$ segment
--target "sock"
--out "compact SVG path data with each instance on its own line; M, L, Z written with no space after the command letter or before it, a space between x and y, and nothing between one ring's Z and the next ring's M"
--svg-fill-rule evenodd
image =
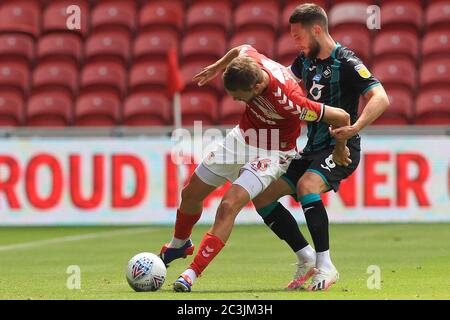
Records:
M257 211L263 218L264 222L280 239L285 241L291 248L295 253L309 245L301 232L297 223L295 219L291 214L280 202L275 202L265 207L257 210Z
M197 253L189 267L190 269L194 270L197 277L201 275L204 270L225 245L219 238L212 234L208 232L204 237L200 245Z
M177 210L177 214L176 219L174 235L172 240L175 247L181 247L187 239L191 236L193 227L201 217L201 212L197 214L193 215L188 215L190 214L183 213L179 210Z
M192 281L192 285L197 278L197 276L194 270L192 269L188 269L186 270L181 274L184 275L188 276L191 281Z
M317 256L316 267L319 269L331 270L335 268L331 260L329 250L322 252L317 252Z
M314 249L308 244L307 246L302 249L297 251L296 253L299 263L309 262L316 263L316 253Z
M319 195L317 194L309 194L300 198L305 216L308 228L311 234L315 248L316 252L323 252L329 250L329 239L328 222L328 218L327 213Z

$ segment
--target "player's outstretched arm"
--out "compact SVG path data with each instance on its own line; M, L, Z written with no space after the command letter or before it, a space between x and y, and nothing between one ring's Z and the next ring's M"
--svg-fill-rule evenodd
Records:
M206 67L199 73L193 77L193 80L197 82L198 86L202 86L208 82L213 79L218 75L220 71L224 70L233 59L239 56L240 50L247 45L243 45L234 48L227 52L223 57L213 64Z

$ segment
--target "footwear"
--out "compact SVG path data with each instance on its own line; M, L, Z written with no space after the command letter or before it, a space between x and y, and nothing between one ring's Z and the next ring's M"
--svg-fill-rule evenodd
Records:
M159 256L167 267L169 263L176 259L181 258L185 258L189 255L192 255L195 247L190 239L186 241L186 242L182 247L178 248L169 248L168 245L170 244L165 244L162 248L160 252Z
M304 289L304 285L306 281L312 277L315 273L317 269L315 267L315 263L313 262L306 262L304 263L296 263L297 267L297 269L292 281L288 284L286 288L287 290Z
M190 278L186 275L183 274L174 282L173 287L174 291L177 292L191 292L192 282Z
M313 276L312 283L308 286L307 291L317 291L321 290L324 291L329 289L333 284L337 282L339 278L339 274L337 270L334 268L330 270L320 269L315 269L316 271L315 275Z

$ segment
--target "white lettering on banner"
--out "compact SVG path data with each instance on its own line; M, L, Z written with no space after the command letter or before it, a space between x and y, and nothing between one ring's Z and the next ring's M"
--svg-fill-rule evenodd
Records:
M174 144L169 138L147 139L133 138L101 139L33 139L0 139L0 225L50 225L105 224L173 223L178 202L177 174L181 174L181 182L185 184L198 164L191 161L182 164L179 171L170 154ZM363 137L361 161L356 172L342 183L337 194L330 192L322 196L330 214L330 220L334 222L450 221L448 189L449 185L449 159L442 156L442 150L450 150L450 140L446 137L417 137L409 136L373 137ZM220 200L229 185L218 188L204 202L204 216L201 223L212 223ZM251 204L237 217L237 222L262 223ZM179 145L185 158L198 158L189 143ZM288 197L280 200L288 209L295 210L298 205ZM331 169L331 157L323 165ZM299 147L305 143L303 138L298 141ZM300 222L304 218L297 216Z

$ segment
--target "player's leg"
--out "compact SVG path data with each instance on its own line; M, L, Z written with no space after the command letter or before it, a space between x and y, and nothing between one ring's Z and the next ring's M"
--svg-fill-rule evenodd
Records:
M179 258L185 257L192 254L194 250L194 246L190 238L194 226L200 218L202 213L203 201L217 186L224 183L225 179L215 175L201 164L197 168L191 177L189 182L186 187L182 190L180 207L177 211L176 221L172 240L163 246L160 252L160 257L167 266L172 261Z
M257 211L263 219L265 223L278 237L286 242L297 256L296 270L292 280L288 284L286 288L290 290L302 288L304 284L313 274L315 266L316 254L314 250L304 237L293 215L277 200L283 196L288 195L293 195L296 199L296 184L298 180L308 167L311 162L305 159L296 159L291 162L286 174L276 181L270 184L270 186L254 199L253 202Z
M186 292L191 291L192 286L195 281L212 261L217 254L222 250L231 233L235 219L243 207L255 196L263 190L263 186L257 175L245 169L240 176L226 192L217 210L215 221L212 227L203 238L193 261L174 283L174 290L180 292Z
M295 188L287 177L283 177L272 183L272 184L252 201L258 213L263 219L265 223L280 239L285 241L296 255L298 261L296 264L297 268L292 281L285 287L290 290L300 288L313 275L315 264L316 255L314 250L309 244L301 232L297 222L290 212L277 200L286 195L295 193Z

